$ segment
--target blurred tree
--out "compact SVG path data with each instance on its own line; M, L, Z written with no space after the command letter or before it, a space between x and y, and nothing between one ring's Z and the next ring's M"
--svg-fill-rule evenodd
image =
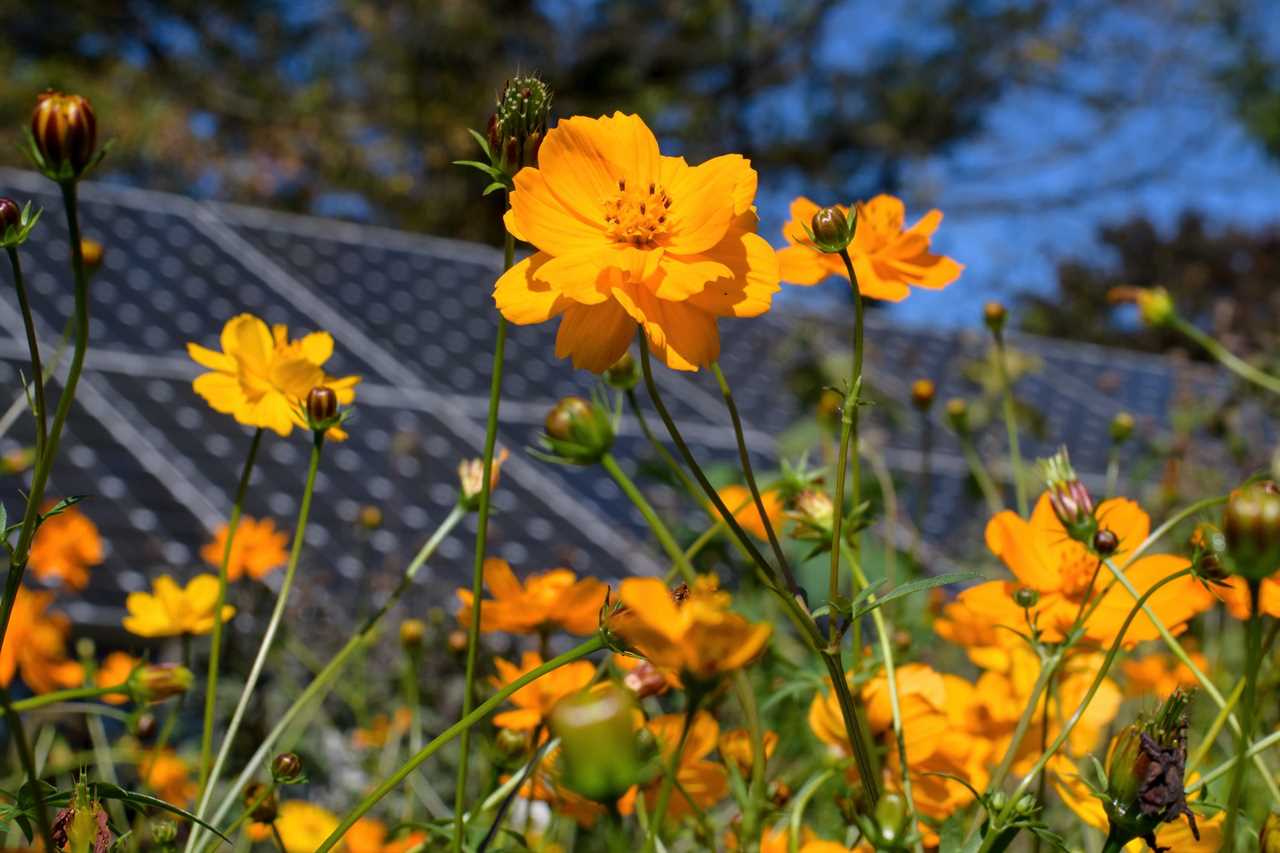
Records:
M97 104L102 132L119 140L106 167L113 180L477 239L494 239L496 199L478 200L475 176L449 164L475 153L464 128L482 126L505 75L515 68L539 70L556 89L558 114L637 110L674 146L696 159L728 149L743 151L776 176L816 181L850 195L898 187L904 162L951 146L974 132L1021 55L1019 45L1039 28L1050 3L940 0L912 9L911 32L864 52L857 31L844 38L832 28L849 25L846 4L832 0L651 0L645 3L530 0L317 0L306 2L235 0L118 0L66 5L55 15L21 0L0 0L0 18L7 36L0 57L7 84L0 93L0 127L22 125L35 93L48 85L81 91ZM17 164L13 146L4 146L0 159Z
M1141 327L1131 307L1113 307L1106 296L1110 288L1124 285L1165 287L1170 291L1180 313L1243 357L1275 362L1280 356L1280 340L1274 319L1280 315L1280 230L1273 227L1253 232L1230 227L1217 233L1208 229L1199 214L1185 213L1172 233L1165 236L1143 218L1100 230L1100 242L1115 262L1098 265L1072 260L1059 265L1057 292L1023 296L1022 328L1036 333L1161 352L1173 347L1188 349L1187 341L1176 333ZM1191 347L1193 357L1208 358L1205 354Z

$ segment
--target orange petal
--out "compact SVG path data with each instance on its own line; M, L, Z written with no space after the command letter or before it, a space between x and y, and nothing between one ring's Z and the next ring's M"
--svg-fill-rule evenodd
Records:
M567 302L553 285L544 280L538 280L534 276L538 269L551 258L545 253L539 252L516 264L499 278L495 284L493 295L496 307L508 321L518 325L525 325L543 322L561 313L567 306Z
M693 254L705 252L722 240L736 214L734 199L740 183L749 179L748 173L753 172L746 159L736 154L727 154L707 161L695 167L688 167L679 171L667 189L673 201L668 220L672 236L666 245L669 251L679 254Z
M616 112L611 116L596 118L577 116L561 120L547 135L539 150L538 167L567 207L595 222L603 222L603 202L617 194L619 179L640 184L658 180L660 170L658 144L650 129L638 116Z
M556 358L571 357L574 368L584 368L600 374L618 360L629 346L636 327L634 321L616 300L612 299L599 305L570 304L562 315L556 341Z
M525 168L518 172L514 179L515 191L510 194L510 209L506 215L509 231L520 234L521 238L554 257L610 244L603 230L603 217L591 212L584 214L567 205L557 194L543 171Z
M733 273L733 280L717 279L707 282L701 291L688 299L690 304L716 316L755 317L769 310L773 297L779 290L779 257L767 241L755 234L744 234L737 236L732 235L702 256L724 263Z
M1030 524L1011 511L1005 510L993 517L987 525L985 535L988 548L1005 563L1021 582L1042 592L1058 590L1060 583L1059 567L1053 557L1043 546L1043 541Z

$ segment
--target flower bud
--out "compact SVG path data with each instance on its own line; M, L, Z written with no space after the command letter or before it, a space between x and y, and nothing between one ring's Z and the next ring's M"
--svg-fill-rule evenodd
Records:
M1023 795L1014 805L1014 813L1024 816L1029 816L1035 812L1038 807L1038 804L1034 795L1029 793Z
M949 422L954 430L960 434L966 434L968 431L968 419L967 404L965 400L961 398L951 398L946 405L946 414Z
M460 654L466 651L469 643L468 636L466 632L459 629L450 632L447 638L447 645L450 651L455 653Z
M1230 494L1224 514L1222 528L1225 537L1229 568L1236 574L1253 581L1259 581L1275 572L1280 566L1280 490L1271 480L1247 485L1235 490Z
M1172 299L1166 289L1162 287L1147 288L1129 287L1116 287L1108 291L1108 299L1113 303L1131 303L1137 306L1140 317L1146 325L1158 328L1166 325L1175 318L1176 314Z
M134 734L140 739L145 741L151 739L157 733L158 725L155 715L149 712L144 712L138 716L134 724Z
M901 795L888 791L881 796L875 807L874 816L879 832L880 840L891 844L899 839L907 829L907 812L905 800Z
M775 779L770 781L767 790L767 796L770 803L776 808L780 809L784 808L791 799L792 795L792 790L786 782L780 779Z
M1206 522L1200 522L1196 527L1189 538L1192 566L1198 578L1213 583L1223 583L1230 576L1226 568L1226 537L1218 527Z
M997 301L989 301L984 306L983 315L985 324L995 337L1001 335L1007 319L1007 311L1004 305Z
M518 75L508 80L497 100L496 110L489 120L487 127L487 136L494 164L511 175L524 166L536 165L538 152L546 133L553 93L541 79L532 75Z
M495 740L495 746L500 756L508 762L514 762L520 759L527 753L529 746L529 739L526 733L510 729L501 729Z
M468 459L459 463L460 501L464 508L470 511L477 511L479 502L484 484L483 463L482 459ZM495 489L498 485L501 467L510 454L504 447L496 451L492 461L490 489Z
M1051 457L1041 460L1040 466L1052 508L1070 537L1082 543L1090 543L1098 527L1094 512L1094 505L1088 490L1078 478L1070 462L1067 451L1064 447Z
M101 266L104 256L104 248L101 242L87 238L82 238L80 244L82 261L85 269L91 273L95 271Z
M590 402L578 397L566 397L556 404L546 418L546 433L542 438L543 447L555 460L581 465L589 465L598 462L613 445L614 431L609 412L599 402Z
M93 796L86 782L82 776L74 785L71 803L58 812L51 827L51 839L58 850L65 850L74 853L109 853L113 840L107 813Z
M829 206L821 209L814 214L811 220L811 227L814 243L821 251L831 253L845 250L853 238L853 229L844 210L837 206Z
M1120 412L1113 417L1110 426L1110 435L1113 443L1117 445L1122 445L1131 437L1135 424L1133 416L1127 412Z
M31 131L36 151L39 155L41 168L58 181L79 177L94 159L96 144L96 120L90 102L81 96L64 94L50 90L39 95L32 117Z
M1119 543L1118 537L1112 530L1105 528L1100 528L1095 533L1092 540L1092 545L1093 549L1099 556L1106 557L1112 555L1118 547Z
M1121 845L1133 839L1152 836L1158 825L1186 816L1193 834L1198 839L1199 835L1194 816L1187 805L1183 784L1186 756L1186 709L1191 698L1187 692L1179 689L1170 696L1154 714L1140 717L1116 736L1111 746L1106 766L1107 782L1103 805L1110 823L1109 838Z
M812 540L821 542L830 540L832 527L834 520L834 506L831 499L825 492L814 489L805 489L796 496L793 510L787 513L787 517L795 522L794 536L798 539Z
M647 660L642 660L623 677L623 684L626 688L634 693L637 699L642 699L664 693L670 686L666 677L660 670Z
M401 645L406 649L419 649L423 644L427 630L426 624L422 620L410 618L403 621L400 626L399 633Z
M303 781L302 762L298 755L292 752L287 752L276 755L271 765L272 777L277 784L295 784Z
M1016 604L1020 607L1025 609L1034 607L1039 603L1040 595L1038 591L1030 587L1019 587L1014 593L1013 598Z
M638 367L630 352L626 353L604 372L604 380L609 386L622 391L628 391L636 387L640 377Z
M334 424L338 417L338 401L336 393L330 388L323 386L318 386L311 389L307 396L305 403L307 416L310 428L316 431L324 431Z
M10 228L17 228L21 226L22 220L22 209L13 199L6 197L0 197L0 236Z
M1003 811L1007 804L1007 795L1002 791L996 791L990 795L987 805L987 811L990 813L999 813Z
M131 674L127 683L130 694L134 701L140 704L157 704L166 700L186 693L192 685L194 678L193 673L185 667L175 663L148 664L135 668Z
M589 799L601 802L614 800L639 780L642 767L637 750L633 702L629 692L607 683L600 688L579 692L560 701L551 713L551 729L561 741L561 757L564 785Z
M151 821L149 825L150 838L158 845L169 845L176 841L178 834L178 828L175 822L166 818L156 818Z
M918 410L924 412L930 408L934 400L936 392L935 384L927 378L922 378L914 381L911 387L911 398L913 406Z
M243 798L245 807L252 808L249 815L253 821L261 823L271 823L275 821L277 814L277 801L273 792L265 785L261 783L252 783L245 787Z

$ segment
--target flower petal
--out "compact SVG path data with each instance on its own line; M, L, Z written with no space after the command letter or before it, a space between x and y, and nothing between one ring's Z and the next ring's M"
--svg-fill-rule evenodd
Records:
M551 259L545 252L539 252L518 263L500 277L495 285L493 295L496 307L507 320L517 325L527 325L543 322L562 313L569 304L554 285L544 280L535 280L534 275L541 266Z
M691 305L717 316L756 317L770 309L773 296L780 288L779 254L761 237L751 232L727 238L703 256L720 262L732 272L732 280L717 279L707 282L703 289L688 300Z
M563 313L556 339L556 358L571 357L573 366L601 373L616 362L628 348L635 331L635 323L615 298L597 305L570 304Z
M510 196L510 208L503 219L511 233L553 256L566 255L589 248L605 246L610 243L604 231L603 213L593 209L581 212L571 207L559 197L544 173L538 169L524 168L514 177L515 189Z
M187 346L188 355L197 363L212 370L223 372L235 372L237 368L235 359L229 355L211 350L197 344L189 342Z
M659 179L660 159L658 144L652 132L638 116L616 112L612 115L596 118L577 116L561 120L549 133L539 148L538 166L567 207L593 221L603 221L603 202L617 194L619 179L642 184Z
M736 154L727 154L709 160L695 167L687 167L678 171L673 182L666 188L673 202L668 217L671 235L666 245L669 251L679 254L693 254L705 252L722 240L739 210L735 209L735 199L740 195L739 187L750 180L750 175L754 173L746 159Z

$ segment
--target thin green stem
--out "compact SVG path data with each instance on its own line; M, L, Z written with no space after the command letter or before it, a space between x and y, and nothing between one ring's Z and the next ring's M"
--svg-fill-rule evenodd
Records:
M1273 393L1280 394L1280 380L1255 367L1229 351L1214 338L1177 315L1173 315L1169 322L1170 326L1202 347L1222 365L1245 380Z
M361 800L359 804L344 817L337 828L328 836L315 853L324 853L334 848L350 828L375 805L416 769L442 747L472 727L507 700L513 693L555 669L583 658L605 647L603 638L596 635L573 649L552 659L522 675L501 689L435 738Z
M995 515L1004 509L1004 504L999 490L982 460L973 440L972 434L967 430L957 430L955 434L971 473L983 496L990 514Z
M13 703L7 687L0 686L0 706L19 755L20 762L27 777L34 802L36 823L47 850L58 850L53 841L52 829L37 767L25 729Z
M473 607L471 623L468 627L468 637L462 711L464 717L470 712L474 702L474 689L480 630L483 587L483 567L485 562L493 478L491 472L496 443L503 374L507 321L499 314L497 321L482 464L483 476L477 511L477 523L471 588ZM455 784L454 809L455 820L452 850L456 853L462 849L467 783L470 753L470 729L461 732L460 753ZM510 269L514 262L514 237L507 231L504 246L504 271Z
M840 582L839 574L842 527L845 511L844 504L847 470L852 449L852 476L851 489L854 508L856 513L861 502L860 456L858 450L858 423L864 351L864 306L855 271L847 249L842 249L839 253L847 270L855 308L855 319L853 333L853 354L850 378L841 416L841 430L836 475L828 592L832 607L839 596ZM834 646L837 640L837 620L828 617L828 640ZM856 530L851 545L856 556L859 552Z
M422 547L406 569L401 581L385 602L348 641L345 645L313 679L279 719L247 763L209 822L215 825L222 820L237 801L238 792L242 791L265 761L281 737L311 703L323 697L332 683L352 658L371 641L377 627L411 585L415 576L439 546L468 513L459 502ZM207 790L197 814L204 818L213 788L212 784ZM200 831L198 828L192 832L186 850L193 850Z
M222 741L207 781L204 801L208 802L208 793L217 782L231 749L282 620L295 576L305 537L325 435L324 431L314 431L312 447L291 549L284 579L257 653Z
M1245 678L1240 678L1227 698L1227 702L1218 712L1208 728L1201 737L1199 745L1195 753L1187 759L1184 776L1189 776L1208 756L1232 712L1242 696L1245 684Z
M1228 760L1207 772L1186 787L1186 793L1190 795L1227 774L1239 763L1239 756L1232 756ZM1247 751L1247 757L1251 759L1257 757L1270 748L1280 743L1280 731L1275 731L1253 743Z
M215 618L212 631L206 687L199 767L200 771L199 788L202 792L208 783L212 759L213 732L215 721L216 701L224 625L220 618ZM219 615L224 608L228 584L228 569L234 541L241 517L246 496L257 454L264 431L259 427L254 433L241 475L228 521L218 575L219 584L214 613Z
M696 572L687 557L666 526L640 491L622 469L612 453L606 452L601 459L601 464L643 516L666 553L678 568L687 583L692 584L696 578Z
M42 694L18 701L13 703L13 709L19 713L25 713L57 703L94 698L114 693L122 693L122 685L114 685L105 687L89 686L73 688Z
M835 769L826 769L810 779L801 788L792 802L788 822L788 847L789 853L799 853L804 813L808 803L823 785L835 775Z
M684 717L680 735L666 767L658 792L653 815L644 849L646 853L652 853L661 831L668 807L671 794L675 786L683 752L689 736L699 703L691 698Z
M733 689L742 711L750 740L752 760L747 800L743 813L741 838L753 839L757 836L759 817L766 808L765 799L766 765L768 760L764 742L764 732L754 691L746 672L740 669L733 674Z
M1025 518L1028 513L1028 503L1026 479L1019 443L1019 434L1012 385L1008 371L1007 354L1003 334L997 331L993 333L998 374L1001 388L1003 415L1006 427L1012 475L1014 480L1016 504L1019 515Z
M15 288L27 338L31 361L33 394L34 398L33 412L36 425L36 458L43 456L48 434L47 418L48 414L45 401L44 376L36 331L26 289L17 247L9 247L8 252L13 272Z
M706 507L706 502L695 483L690 479L688 474L666 447L659 440L653 432L641 407L635 389L631 388L624 393L632 413L645 437L655 452L678 480L687 493L700 505Z
M713 362L711 368L716 378L731 419L743 474L780 570L789 590L794 594L800 590L767 512L754 473L742 423L730 386L718 362Z
M1236 763L1233 770L1226 809L1226 816L1224 828L1224 850L1234 851L1236 834L1247 767L1247 755L1257 710L1257 682L1262 656L1262 615L1260 605L1261 580L1249 578L1247 584L1250 600L1250 614L1246 628L1246 666L1244 691L1242 696L1241 725L1237 733Z

